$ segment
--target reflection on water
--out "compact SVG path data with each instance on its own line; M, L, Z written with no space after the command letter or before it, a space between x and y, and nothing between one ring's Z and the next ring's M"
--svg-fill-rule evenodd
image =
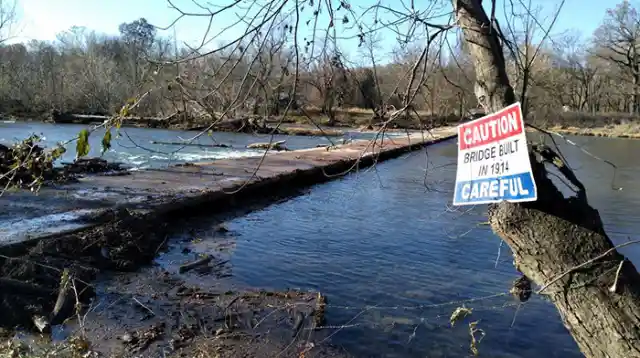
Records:
M454 211L450 207L455 169L456 149L453 143L432 146L425 152L412 154L406 158L385 163L346 178L316 187L308 194L228 222L236 240L234 251L230 257L234 277L230 280L237 285L270 288L297 288L318 290L328 295L327 326L346 325L332 337L332 341L356 356L415 357L460 357L469 355L469 321L476 321L486 334L478 347L482 355L494 357L582 357L573 340L562 324L554 307L539 296L520 306L507 293L513 279L518 277L506 245L498 258L499 239L482 222L486 221L484 206ZM589 190L591 202L600 210L614 240L621 240L638 230L636 209L640 203L640 192L632 177L640 170L639 163L626 154L640 151L640 142L591 139L587 148L603 158L618 162L620 168L616 180L622 191L610 190L612 171L603 163L585 156L576 148L563 146L562 150ZM469 319L450 327L449 316L461 303L474 310ZM631 249L624 252L636 261L640 256Z

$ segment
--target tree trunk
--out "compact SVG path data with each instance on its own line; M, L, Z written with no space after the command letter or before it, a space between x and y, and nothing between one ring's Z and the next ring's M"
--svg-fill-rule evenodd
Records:
M640 64L633 67L633 97L632 110L631 114L634 115L640 113Z
M545 167L532 152L531 160L538 191L538 201L520 204L504 202L489 206L489 221L493 230L511 247L516 268L541 287L556 306L565 326L573 336L582 352L588 357L640 357L640 277L633 264L618 253L604 231L599 213L588 204L584 188L563 162L558 163L560 171L580 189L575 197L565 198L548 178ZM481 0L452 0L456 15L473 59L476 72L476 94L481 105L489 112L494 112L515 102L514 93L506 73L503 54L497 35L481 5ZM539 151L546 162L558 158L548 149Z

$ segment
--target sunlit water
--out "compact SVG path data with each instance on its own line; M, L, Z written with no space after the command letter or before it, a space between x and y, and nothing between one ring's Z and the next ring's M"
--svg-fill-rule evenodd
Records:
M112 148L103 155L105 159L121 162L135 168L164 167L168 165L186 162L207 161L218 159L262 155L265 150L252 150L245 148L248 144L259 142L269 142L271 135L254 135L234 133L215 133L209 135L194 131L181 131L157 129L129 128L121 128L117 139L114 131ZM44 144L50 147L60 142L67 142L77 136L82 129L93 127L86 125L58 125L35 122L20 122L12 123L0 122L0 144L9 144L17 142L32 134L44 135ZM285 146L293 150L314 147L319 144L331 144L330 140L336 143L341 142L343 138L303 137L276 135L274 141L286 140ZM101 156L101 143L104 133L104 129L98 129L90 135L90 151L89 156ZM179 143L191 139L197 135L201 135L190 143L205 144L227 144L230 148L157 144L151 142L168 142ZM75 142L70 142L67 146L67 152L61 160L69 162L75 158ZM365 139L372 136L347 131L344 138Z
M364 357L461 357L469 355L469 322L476 321L486 335L478 345L481 355L492 357L582 357L573 340L561 323L555 308L540 297L534 297L524 305L519 305L506 293L517 276L507 246L503 247L498 257L500 240L486 226L485 206L454 210L450 207L455 171L456 148L454 143L443 143L336 181L314 187L309 193L231 221L227 224L233 234L230 257L233 277L225 279L231 285L278 289L295 288L318 290L328 296L327 326L341 326L329 340L354 355ZM562 151L587 188L592 205L600 210L608 231L616 243L636 237L639 230L640 186L635 179L640 175L640 160L633 155L640 152L640 141L593 138L573 138L594 154L620 166L614 179L612 168L572 147L563 145ZM166 165L168 160L153 159L150 152L122 144L108 154L116 158L141 156L139 165ZM172 140L192 134L158 130L126 129L131 137L148 144L149 140ZM50 142L65 139L79 130L80 126L47 127L39 124ZM219 142L243 145L257 140L249 136L223 134L215 137ZM451 327L449 318L454 310L463 305L474 310L471 316ZM312 147L323 139L291 138L286 141L291 148ZM185 155L201 155L200 160L226 156L215 149L203 154L200 149L186 148ZM0 138L25 135L24 127L17 126L0 128ZM205 251L207 236L216 236L206 223L199 222L204 228L196 234L206 240L198 246ZM630 246L621 250L639 266L640 248ZM249 151L239 149L235 155L251 155ZM214 278L200 277L199 281L206 284Z

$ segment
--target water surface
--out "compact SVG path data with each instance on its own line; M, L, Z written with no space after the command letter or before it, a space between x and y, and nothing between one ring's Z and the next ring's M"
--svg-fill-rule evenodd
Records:
M248 156L258 156L263 154L265 150L252 150L245 148L249 144L259 142L269 142L271 135L253 135L238 133L222 133L216 132L211 135L203 134L191 143L206 144L229 144L232 148L205 147L156 144L151 142L182 142L190 139L201 133L196 131L186 131L140 128L121 128L119 137L114 133L112 147L104 156L105 159L121 162L137 168L157 168L179 163L201 161ZM0 123L0 143L7 144L17 142L32 134L44 135L44 144L49 147L73 138L83 129L88 129L94 126L67 124L63 125L34 122L18 122L14 123ZM318 144L329 144L329 139L320 137L303 137L276 135L273 141L286 140L285 146L293 150L314 147ZM98 129L90 135L90 151L89 156L101 156L101 141L104 134L104 129ZM61 161L73 161L75 154L75 145L72 141L67 147L67 152Z
M330 340L358 357L463 357L469 354L469 322L476 321L486 335L478 347L482 355L493 357L582 357L573 340L561 323L555 308L540 297L534 297L524 305L519 305L507 293L516 274L509 251L484 224L486 206L450 208L455 171L456 147L453 141L432 146L427 149L332 182L314 187L307 194L230 221L228 225L232 234L229 253L233 276L225 280L228 285L277 289L294 288L319 290L328 296L327 325L334 333ZM637 236L639 230L640 186L635 179L640 175L640 141L597 138L573 138L591 152L619 166L615 178L611 167L571 146L562 145L562 151L587 188L592 205L600 210L608 232L616 244ZM175 141L196 133L129 128L125 130L133 140L148 149L137 148L126 136L106 155L141 166L162 166L170 163L170 156L161 157L147 148L169 151L173 148L149 145L150 140ZM216 141L234 145L232 150L186 148L175 161L206 160L225 157L258 154L242 148L251 142L262 141L246 134L215 134ZM43 132L51 144L68 138L84 127L70 125L58 126L35 124L0 124L0 142L23 138L28 131ZM215 236L211 225L199 218L197 236L205 239L196 246L201 252L209 249L207 238ZM474 311L468 319L451 327L448 320L452 312L463 304ZM303 137L286 139L290 149L311 147L327 139ZM621 250L638 266L640 248L631 246ZM220 284L212 278L196 277L204 285ZM92 139L94 153L99 150L99 137ZM213 141L205 136L200 141Z
M327 323L336 333L330 340L358 357L463 357L469 354L469 322L476 321L486 335L478 347L482 355L493 357L582 357L576 345L562 324L554 307L539 296L520 306L506 293L517 276L508 247L504 246L498 258L500 241L482 222L486 221L485 205L454 210L450 206L455 171L456 143L443 143L336 181L314 187L309 193L229 222L229 228L236 234L230 255L233 276L229 281L235 285L278 289L291 288L318 290L328 295ZM584 154L575 147L563 145L561 150L588 189L591 203L600 210L613 241L622 242L639 231L640 185L633 179L640 175L640 162L630 154L640 152L640 141L592 138L573 138L599 157L616 162L619 168L613 185L623 190L612 190L613 171L609 166ZM462 304L474 310L471 317L452 328L449 323L450 314ZM640 253L637 248L629 247L622 251L638 265ZM205 227L198 235L205 237L216 235ZM199 244L199 250L207 250L207 244Z

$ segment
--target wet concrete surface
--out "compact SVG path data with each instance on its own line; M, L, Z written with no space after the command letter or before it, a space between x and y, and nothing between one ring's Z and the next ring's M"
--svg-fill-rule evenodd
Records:
M406 137L373 141L359 140L332 148L318 148L281 152L270 152L265 156L224 159L211 162L136 171L124 176L87 176L74 183L44 188L37 194L26 192L5 192L0 198L0 244L13 243L82 227L90 224L81 219L88 213L107 208L125 207L139 211L174 210L182 206L190 206L207 202L215 203L220 198L239 189L262 184L263 190L269 192L269 186L287 185L293 181L301 180L309 184L329 180L322 172L326 170L336 175L365 166L374 161L388 159L399 156L407 150L455 136L455 128L443 127L431 131L428 137L421 133Z

